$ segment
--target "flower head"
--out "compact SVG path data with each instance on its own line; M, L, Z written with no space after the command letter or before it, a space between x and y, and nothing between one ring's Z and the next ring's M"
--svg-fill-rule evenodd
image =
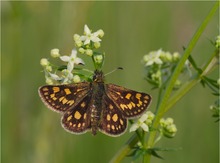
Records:
M136 123L132 124L132 126L130 128L130 132L136 131L137 129L141 127L145 132L148 132L149 130L149 128L147 124L145 123L148 117L148 115L147 114L143 114L138 120Z
M99 42L102 40L98 37L100 37L100 31L99 31L92 33L90 29L89 29L87 25L85 25L84 28L84 35L80 37L80 40L84 42L84 45L90 44L91 40L93 43Z
M162 134L167 137L169 138L173 138L175 135L177 131L176 125L174 124L174 120L172 118L168 118L166 119L162 118L160 121L161 129Z
M70 72L73 70L74 66L74 64L78 64L76 65L80 64L84 64L83 60L82 59L77 57L77 51L74 49L73 48L71 55L69 56L61 56L60 59L65 62L68 62L67 66L67 70Z
M145 66L149 66L154 64L158 64L159 65L163 64L162 60L160 58L162 51L161 49L157 51L153 51L148 54L144 56L143 61L144 59Z

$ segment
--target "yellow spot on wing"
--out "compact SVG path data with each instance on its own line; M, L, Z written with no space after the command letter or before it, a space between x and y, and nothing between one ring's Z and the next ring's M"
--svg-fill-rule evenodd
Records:
M85 103L84 101L82 104L81 102L81 107L84 108L86 104Z
M122 119L120 119L120 124L123 125L124 123Z
M129 109L132 109L133 108L131 103L130 103L127 105Z
M85 112L83 118L86 119L87 115Z
M68 115L67 121L70 121L72 119L72 115L70 115L69 117Z
M74 100L70 100L66 103L69 104L71 106L73 103L74 105Z
M66 104L68 101L65 97L62 101L62 104Z
M50 94L51 99L52 98L55 97L55 96L54 92L53 94Z
M81 117L81 115L77 110L74 115L74 119L75 117L78 121Z
M64 90L66 94L67 95L71 94L71 92L69 88L65 88Z
M121 93L120 92L116 92L116 94L121 95Z
M113 109L113 107L110 103L109 108L109 109Z
M136 93L136 98L140 100L140 97L143 96L139 93Z
M131 102L132 106L135 107L135 103Z
M54 94L55 93L60 91L60 88L58 87L53 87Z
M118 115L116 114L114 114L112 118L112 119L115 123L118 119Z
M107 120L110 121L110 115L108 113L107 118Z
M120 104L120 107L123 111L126 107L127 110L127 106L124 104Z
M127 98L129 100L131 96L131 94L129 93L124 97Z
M63 96L59 98L60 103L65 97Z
M41 90L46 91L48 91L48 89L49 88L45 87Z
M48 92L44 92L44 95L48 95L49 93Z
M139 104L142 105L142 101L140 100L139 99Z

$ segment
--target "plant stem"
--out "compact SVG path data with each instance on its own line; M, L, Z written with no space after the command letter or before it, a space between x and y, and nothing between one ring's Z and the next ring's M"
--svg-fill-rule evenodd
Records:
M207 62L206 67L205 65L202 71L204 72L202 74L198 74L194 76L191 80L187 82L177 91L175 93L169 100L167 104L165 110L164 108L164 113L166 112L175 104L188 92L198 83L201 81L201 78L211 72L215 66L218 60L216 57L216 56L218 53L218 51L215 51L209 61Z
M158 107L158 114L155 118L152 128L157 128L160 119L164 114L167 111L184 95L194 86L197 84L200 79L200 76L197 76L190 81L186 84L184 85L183 89L179 90L178 93L170 98L170 96L172 89L179 74L186 60L187 59L202 33L207 25L209 21L217 10L219 4L217 0L210 12L204 20L203 22L193 37L189 44L189 45L180 61L175 70L168 84L169 89L166 89L160 105ZM139 140L137 135L133 135L129 140L119 151L113 158L110 162L111 163L120 163L121 161L132 149L131 149ZM147 144L144 146L147 148L152 148L155 142L156 135L157 131L151 131L150 134ZM204 75L210 72L211 68L207 69L209 66L211 62L208 62L208 63L204 68L202 75ZM143 161L147 163L150 163L151 158L151 154L146 154ZM213 60L213 55L212 58Z
M138 141L139 139L137 135L135 133L128 141L119 151L112 159L110 162L111 163L120 163L123 158L127 156L130 151L131 151L132 147L134 147Z
M193 37L185 51L185 52L180 60L171 77L169 81L162 99L160 104L158 108L158 112L153 123L153 128L157 128L159 124L159 121L162 117L166 111L166 105L167 105L176 80L178 77L182 68L183 67L185 62L191 53L193 49L198 41L199 38L203 32L208 23L211 19L216 11L219 5L219 2L216 2L211 10L202 23ZM152 148L154 144L154 141L156 136L156 132L151 132L147 143L148 148ZM145 159L147 159L146 163L150 163L151 157L151 155L147 153Z

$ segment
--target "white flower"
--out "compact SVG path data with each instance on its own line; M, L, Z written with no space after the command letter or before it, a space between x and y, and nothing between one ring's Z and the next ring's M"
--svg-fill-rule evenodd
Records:
M71 55L69 56L61 56L60 59L65 62L68 62L67 66L67 70L70 72L73 70L74 66L74 64L84 64L83 60L82 59L77 57L77 51L74 49L73 48Z
M100 32L101 31L99 31L92 33L91 32L91 31L86 24L84 27L84 34L86 34L80 37L81 41L84 41L84 45L90 44L90 41L95 42L93 43L99 42L102 40L99 38Z
M136 131L140 126L145 132L147 132L149 131L149 128L145 122L147 120L148 116L147 114L143 114L138 120L136 123L132 124L132 126L130 128L130 132Z
M160 58L162 51L161 49L157 51L153 51L148 54L144 56L144 61L145 63L146 61L145 66L149 66L155 64L153 63L158 64L160 64L158 65L163 64L162 60Z

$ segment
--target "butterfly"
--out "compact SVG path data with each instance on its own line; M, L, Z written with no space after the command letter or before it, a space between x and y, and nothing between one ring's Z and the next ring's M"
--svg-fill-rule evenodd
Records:
M139 92L132 90L113 84L104 84L104 76L102 71L96 70L95 69L92 82L82 82L74 84L60 85L47 85L40 87L38 91L39 95L46 106L54 111L58 112L62 114L61 123L63 128L72 133L77 134L82 134L90 130L93 135L96 135L97 131L100 131L105 134L111 136L118 136L122 134L126 131L128 119L136 118L145 112L151 101L151 96L148 94Z

